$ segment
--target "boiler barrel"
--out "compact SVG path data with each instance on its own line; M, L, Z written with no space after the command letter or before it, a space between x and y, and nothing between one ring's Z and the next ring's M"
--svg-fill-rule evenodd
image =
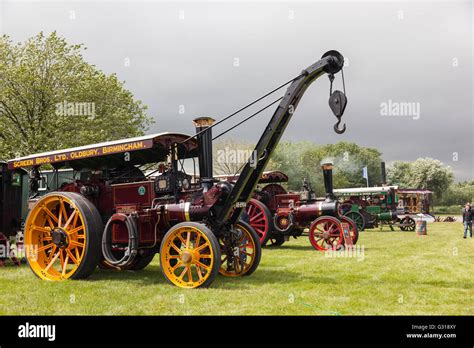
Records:
M295 212L296 218L295 220L300 224L308 223L313 221L320 216L331 216L338 217L338 201L326 201L318 201L311 204L307 204L297 207Z

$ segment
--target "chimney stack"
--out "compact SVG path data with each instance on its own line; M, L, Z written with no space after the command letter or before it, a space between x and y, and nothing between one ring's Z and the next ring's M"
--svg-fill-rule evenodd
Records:
M324 182L326 194L326 198L334 199L333 188L333 179L332 175L333 165L332 163L324 163L321 165L323 172Z
M381 173L382 185L386 185L387 184L386 173L385 162L381 162Z
M212 128L208 128L214 124L215 120L209 117L200 117L193 120L194 125L197 133L198 133L197 138L199 149L198 153L199 165L199 169L200 181L205 190L210 188L212 186L213 170L212 138Z

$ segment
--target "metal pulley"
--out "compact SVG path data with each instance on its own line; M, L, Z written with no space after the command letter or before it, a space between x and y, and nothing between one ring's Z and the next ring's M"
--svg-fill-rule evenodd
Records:
M340 123L347 104L347 98L345 94L345 87L343 71L341 68L342 79L343 81L343 86L344 92L339 90L332 91L332 87L334 79L334 74L328 74L330 82L330 95L328 103L333 113L338 120L334 127L334 131L338 134L344 133L346 129L345 123L342 128L343 129L339 128Z

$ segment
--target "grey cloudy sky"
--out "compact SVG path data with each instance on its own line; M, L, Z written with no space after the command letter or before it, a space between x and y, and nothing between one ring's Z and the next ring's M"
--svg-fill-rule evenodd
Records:
M191 121L194 117L207 115L218 119L296 75L330 49L338 50L349 59L345 72L348 104L344 118L348 128L346 134L338 135L331 130L335 120L327 104L329 83L326 78L320 79L308 90L284 136L287 140L309 140L322 144L344 140L379 149L386 161L409 160L427 156L439 159L452 167L458 180L473 179L473 5L471 1L377 2L244 2L68 1L2 1L0 8L0 30L18 42L43 31L47 33L55 30L72 43L83 43L88 47L85 58L107 73L116 72L135 96L149 106L149 113L157 120L150 132L172 130L193 133ZM420 116L386 116L381 114L381 104L390 102L420 103ZM246 126L230 133L231 137L256 141L274 109ZM185 114L180 114L180 105L184 105Z

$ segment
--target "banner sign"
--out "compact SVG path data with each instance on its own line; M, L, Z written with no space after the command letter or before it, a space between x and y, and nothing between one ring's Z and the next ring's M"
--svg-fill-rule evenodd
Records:
M153 139L148 139L150 140L137 141L119 144L99 146L100 147L72 151L64 150L64 152L58 151L55 153L36 157L14 160L8 162L8 170L25 167L40 166L40 165L71 161L94 157L141 150L148 149L153 147Z

